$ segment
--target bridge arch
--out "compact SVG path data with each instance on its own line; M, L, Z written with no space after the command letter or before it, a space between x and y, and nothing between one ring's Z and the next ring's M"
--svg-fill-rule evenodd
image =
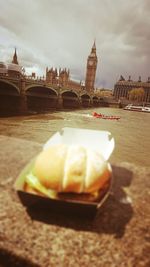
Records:
M25 90L28 91L28 90L32 90L32 88L46 88L47 90L47 92L52 91L57 95L58 95L58 92L53 88L46 86L41 85L37 85L33 84L35 85L28 85ZM34 92L34 89L33 90ZM46 90L45 91L46 93Z
M72 89L68 89L62 88L64 89L60 89L61 94L67 92L71 92L77 95L78 97L79 93L77 90Z
M44 111L48 110L57 106L58 99L58 95L57 90L56 92L53 88L45 87L47 86L37 85L32 85L34 86L30 86L26 87L26 91L25 92L27 99L27 105L29 110L39 111L43 110Z
M62 104L64 108L76 108L80 106L80 100L79 96L75 91L71 90L65 90L61 92L61 95L63 104Z
M18 95L16 96L20 95L20 91L19 87L18 87L13 83L12 82L1 79L0 80L0 94L14 95Z
M18 87L14 84L8 81L6 81L2 79L0 79L0 114L3 115L13 115L18 113L20 101L20 92Z
M82 94L81 95L81 102L83 107L90 107L91 105L91 98L89 94L85 93L84 93Z
M93 96L92 98L93 104L93 106L99 106L99 98L97 96Z

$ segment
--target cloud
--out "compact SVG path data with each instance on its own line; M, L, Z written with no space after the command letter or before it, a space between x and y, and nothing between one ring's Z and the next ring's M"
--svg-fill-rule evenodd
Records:
M132 0L133 1L125 0L65 0L28 0L24 1L16 0L8 0L6 1L0 0L0 10L3 10L0 15L0 34L1 38L0 49L0 60L11 60L14 51L14 47L17 47L19 63L29 69L36 69L39 75L45 74L45 67L65 67L70 69L71 76L80 81L85 79L86 67L86 62L95 38L96 42L98 61L98 65L96 79L96 87L102 87L113 88L115 83L121 74L127 78L129 74L136 80L140 74L143 80L149 76L150 60L150 55L149 51L150 43L150 20L149 15L150 1Z

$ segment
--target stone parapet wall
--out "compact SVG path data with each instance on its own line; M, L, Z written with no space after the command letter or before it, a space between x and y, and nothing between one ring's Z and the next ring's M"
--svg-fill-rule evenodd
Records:
M149 229L150 221L150 193L149 195L150 181L149 176L150 168L146 167L138 166L125 162L120 163L112 162L113 174L113 183L110 196L98 212L96 217L91 220L87 218L62 214L52 213L49 209L48 211L32 209L29 213L21 202L16 192L13 187L18 175L27 163L41 151L42 145L37 143L20 139L4 136L0 136L0 142L1 147L0 154L0 257L0 266L11 266L15 267L19 266L36 267L54 267L59 266L64 267L68 266L73 267L87 266L104 267L112 266L116 267L133 266L144 267L149 266L150 260L149 253L150 245L149 247L150 233Z

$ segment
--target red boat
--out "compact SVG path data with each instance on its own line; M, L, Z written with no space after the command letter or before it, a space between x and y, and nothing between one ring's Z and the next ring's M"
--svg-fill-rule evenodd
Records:
M121 118L118 116L112 116L106 115L99 113L94 112L93 115L93 117L98 118L105 119L114 120L118 120Z

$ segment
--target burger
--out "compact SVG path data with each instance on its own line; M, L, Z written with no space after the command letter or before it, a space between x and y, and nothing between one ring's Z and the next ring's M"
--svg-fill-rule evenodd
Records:
M111 169L110 165L104 158L101 153L81 145L77 145L55 144L57 145L52 145L48 148L42 151L36 158L32 167L31 171L27 174L25 179L24 190L27 192L44 196L52 198L81 200L92 201L96 200L107 191L110 185L111 175Z

